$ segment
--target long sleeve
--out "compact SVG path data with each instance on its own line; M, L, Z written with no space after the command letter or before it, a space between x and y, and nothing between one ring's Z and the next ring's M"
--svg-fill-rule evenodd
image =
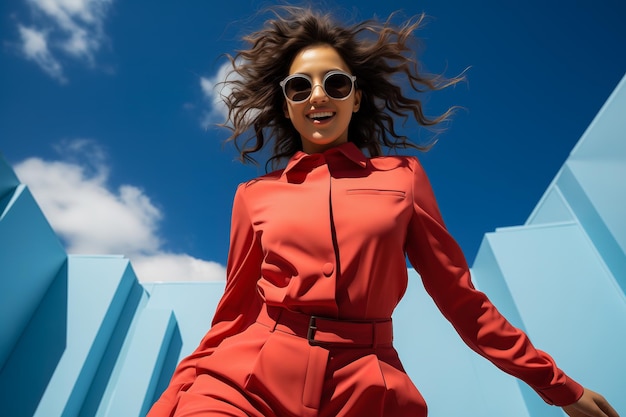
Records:
M258 237L253 228L244 199L246 185L242 184L238 187L233 204L231 227L230 244L227 266L227 279L225 291L218 305L212 322L212 326L193 353L182 360L176 369L168 387L149 412L148 417L160 417L171 416L175 410L179 393L188 389L196 378L196 365L199 360L212 354L214 350L225 338L240 333L253 323L258 315L261 306L260 299L257 293L256 284L260 276L260 268L262 257L262 252Z
M551 357L533 346L525 333L511 325L498 311L485 295L475 289L471 281L469 267L459 246L447 231L438 208L428 179L417 159L412 159L414 213L409 225L406 252L411 263L421 275L425 288L445 317L449 320L466 344L472 349L492 362L501 369L527 383L549 404L566 405L573 403L583 394L583 388L558 368Z

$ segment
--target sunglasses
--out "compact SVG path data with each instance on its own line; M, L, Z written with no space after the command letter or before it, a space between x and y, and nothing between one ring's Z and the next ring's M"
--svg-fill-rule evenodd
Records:
M329 71L324 77L321 86L327 96L336 100L344 100L348 98L353 91L356 77L345 72L337 70ZM301 103L307 100L311 97L315 85L310 77L304 74L292 74L280 82L285 98L294 103Z

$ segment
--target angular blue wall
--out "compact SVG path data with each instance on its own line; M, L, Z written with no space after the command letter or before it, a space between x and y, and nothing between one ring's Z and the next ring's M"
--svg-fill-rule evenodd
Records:
M495 233L486 233L473 267L475 280L516 324L527 331L535 343L551 353L571 376L607 396L622 413L626 412L626 296L626 76L587 129L523 226L497 229ZM527 401L533 415L542 415L542 404L534 405Z
M223 283L139 283L128 260L121 256L68 256L26 187L20 183L9 166L0 160L0 415L14 417L143 416L165 386L178 360L192 351L209 326L216 305L223 290ZM626 413L626 296L626 116L626 77L593 121L523 226L502 228L485 235L472 269L475 282L514 324L524 329L538 347L549 352L570 375L607 396L620 412ZM409 291L395 313L396 346L409 373L424 395L432 416L529 417L564 416L560 409L545 405L533 391L467 349L422 289L418 275L411 269Z

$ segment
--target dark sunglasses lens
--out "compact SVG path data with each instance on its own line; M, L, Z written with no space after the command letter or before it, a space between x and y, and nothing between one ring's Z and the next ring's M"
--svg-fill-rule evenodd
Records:
M293 101L301 101L306 100L310 96L311 92L311 82L303 77L294 77L288 81L285 85L285 91L288 98Z
M352 81L350 77L344 74L331 74L326 80L324 84L324 88L328 96L337 99L342 99L346 97L351 93L352 87Z

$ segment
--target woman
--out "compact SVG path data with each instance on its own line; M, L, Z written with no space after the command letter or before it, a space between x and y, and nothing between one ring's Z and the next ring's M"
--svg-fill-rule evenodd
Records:
M422 76L410 55L409 40L419 21L397 28L389 23L364 22L350 27L341 27L328 17L306 9L285 7L261 30L246 38L251 48L239 52L232 61L239 76L227 101L234 143L249 131L254 132L240 148L243 160L265 146L267 137L274 139L272 161L289 158L286 167L239 186L234 199L226 289L215 314L213 325L195 352L180 363L168 388L148 416L427 416L426 404L404 371L392 344L391 315L407 286L406 255L422 277L426 289L466 343L502 369L526 381L548 403L562 406L570 416L618 416L604 398L569 378L548 355L534 348L524 333L509 324L482 293L474 289L463 253L445 229L426 175L415 157L381 157L382 148L417 147L395 131L393 116L412 116L422 125L431 126L447 118L450 112L432 120L423 114L420 101L409 97L390 80L395 75L404 75L416 92L439 89L459 81Z

